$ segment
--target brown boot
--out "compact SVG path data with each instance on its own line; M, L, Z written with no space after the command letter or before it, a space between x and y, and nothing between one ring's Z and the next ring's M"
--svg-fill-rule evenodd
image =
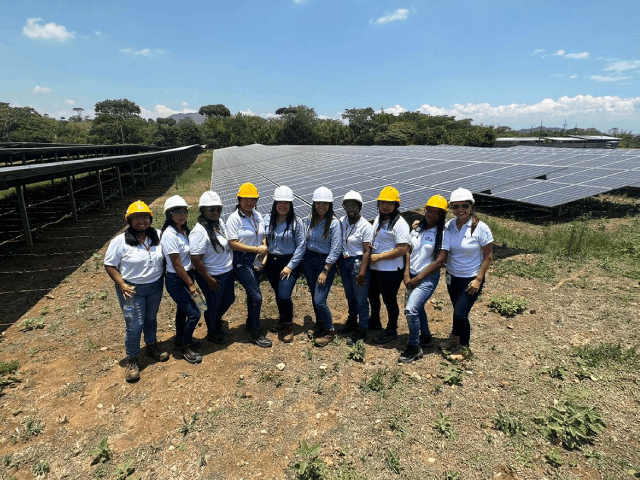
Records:
M158 346L157 342L151 344L147 344L146 349L146 354L151 357L157 361L162 362L169 360L169 356L168 352L164 351Z
M438 343L438 348L447 350L451 349L460 345L460 336L451 335L448 339Z
M125 373L125 380L130 383L136 382L140 379L138 361L138 357L128 357L128 362Z
M319 347L324 347L331 343L335 337L335 330L325 330L322 335L322 336L316 338L315 341L315 345Z
M286 323L288 324L284 324L283 333L283 342L286 343L290 343L292 342L294 337L294 333L293 324L291 323Z

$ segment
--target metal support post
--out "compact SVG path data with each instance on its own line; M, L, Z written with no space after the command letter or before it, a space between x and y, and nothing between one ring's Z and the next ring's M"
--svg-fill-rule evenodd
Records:
M31 234L24 195L23 196L23 191L22 186L16 186L16 195L18 200L19 208L26 240L27 244L29 247L33 246L33 240Z
M75 200L72 177L71 176L67 176L66 178L69 195L70 202L72 213L72 217L75 222L78 222L78 215Z
M123 193L123 189L121 180L121 176L120 167L118 166L117 165L116 169L118 185L119 190L120 198L123 198L124 197Z
M97 170L96 173L97 183L101 207L102 209L106 209L106 207L103 190L101 179L101 175L100 170Z

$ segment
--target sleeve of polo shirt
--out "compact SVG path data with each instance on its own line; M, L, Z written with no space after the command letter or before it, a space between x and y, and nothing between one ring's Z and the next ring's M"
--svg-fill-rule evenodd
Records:
M107 251L105 255L103 264L107 266L112 266L118 268L119 266L122 255L122 242L123 236L119 235L112 239L108 247Z
M235 213L230 215L226 223L227 235L228 240L239 240L239 230L242 223L242 219Z
M190 251L191 255L203 255L206 253L208 236L205 230L199 228L191 231L189 235L189 239Z
M493 237L492 233L489 227L483 222L479 222L477 227L478 233L478 241L482 247L483 247L495 241Z
M305 230L304 225L302 221L296 217L295 220L295 225L294 232L296 240L296 248L292 257L290 261L287 266L292 270L297 267L300 263L304 255L306 246L306 241Z
M394 227L393 231L396 245L401 244L410 244L410 229L408 223L401 218Z
M328 256L326 260L326 264L335 264L342 250L341 231L341 227L339 221L334 218L331 223L330 231L331 241L331 248Z
M442 250L450 251L450 236L448 230L445 228L443 231L442 248L441 246Z
M367 222L365 222L362 231L363 243L373 243L373 228L371 224Z
M165 230L165 234L161 240L161 244L163 253L164 254L168 255L177 253L178 255L180 252L179 244L178 240L178 236L174 234L167 234L168 230L169 229Z

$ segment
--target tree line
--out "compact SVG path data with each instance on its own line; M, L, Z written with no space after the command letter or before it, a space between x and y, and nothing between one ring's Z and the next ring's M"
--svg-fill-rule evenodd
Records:
M417 112L404 112L396 115L382 111L376 112L371 107L346 109L341 120L319 118L314 108L303 105L282 107L276 110L276 117L266 119L261 117L239 113L234 115L222 104L204 105L198 111L206 117L206 121L198 126L190 117L177 121L171 118L142 119L140 107L129 99L99 101L95 106L95 118L82 117L83 109L75 107L76 114L68 119L58 120L41 115L31 107L10 107L8 103L0 103L0 142L30 142L86 144L152 144L165 147L204 144L211 148L220 148L258 143L266 145L435 145L441 144L488 147L493 145L497 136L521 135L507 127L472 125L473 119L456 120L454 116L433 116ZM640 141L629 132L614 130L622 139L621 146L640 146ZM585 134L600 135L592 129ZM544 132L556 137L557 132Z

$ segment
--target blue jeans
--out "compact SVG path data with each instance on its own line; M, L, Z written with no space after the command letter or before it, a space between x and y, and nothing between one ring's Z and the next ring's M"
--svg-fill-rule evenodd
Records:
M469 346L470 340L470 333L471 329L468 315L473 305L482 291L484 284L484 278L478 291L472 295L466 294L466 289L468 285L476 277L471 277L467 278L451 276L451 283L447 285L448 292L454 309L453 316L453 324L452 335L459 336L461 345L465 346Z
M367 329L369 324L369 309L368 292L370 276L370 270L368 267L365 276L365 285L361 286L356 282L356 277L360 272L362 261L361 257L341 257L339 260L340 273L343 284L345 294L348 304L348 318L354 321L359 318L358 324L362 329Z
M333 324L331 311L327 303L327 299L336 271L335 265L328 272L325 285L321 286L317 284L318 277L323 271L328 254L321 254L313 251L307 250L305 254L305 275L312 299L313 307L316 319L316 322L323 322L325 330L333 330Z
M208 335L212 335L220 331L222 327L222 318L228 310L235 300L234 283L233 270L217 275L211 275L218 282L220 289L216 291L210 289L205 279L196 272L195 278L205 298L207 305L207 309L204 313L204 317L207 328Z
M138 356L140 351L140 341L143 331L145 344L152 344L156 342L157 322L157 315L162 297L163 291L162 277L155 282L148 284L134 284L130 282L125 282L136 287L136 292L134 298L134 308L132 320L128 322L126 320L125 349L127 357L129 358ZM121 290L116 286L115 287L121 310L124 303L124 299Z
M387 331L397 332L398 320L400 310L397 301L397 296L399 289L404 277L404 270L400 268L394 271L385 271L371 270L371 276L368 295L371 308L371 314L370 319L373 319L376 323L380 323L380 315L381 307L380 296L382 296L388 315L388 322L386 328Z
M293 269L288 279L280 279L280 275L283 268L286 267L293 255L275 256L269 253L265 269L267 277L276 295L276 302L278 309L280 320L285 323L293 323L293 303L291 297L294 288L299 274L299 267Z
M167 271L165 279L166 290L177 305L175 318L176 332L176 340L181 342L185 345L190 345L192 341L192 335L200 319L201 313L191 296L187 285L177 274L168 272ZM193 270L187 272L192 280L194 275Z
M438 285L440 277L440 272L439 270L424 279L412 291L406 290L409 297L405 307L405 313L407 320L410 334L409 337L409 344L413 346L418 346L420 342L420 333L427 336L431 336L428 324L428 320L424 306L436 289ZM417 276L412 274L411 278Z
M260 317L262 298L257 272L253 269L253 263L257 254L233 251L233 270L237 279L244 288L247 295L248 321L247 325L254 331L260 329Z

